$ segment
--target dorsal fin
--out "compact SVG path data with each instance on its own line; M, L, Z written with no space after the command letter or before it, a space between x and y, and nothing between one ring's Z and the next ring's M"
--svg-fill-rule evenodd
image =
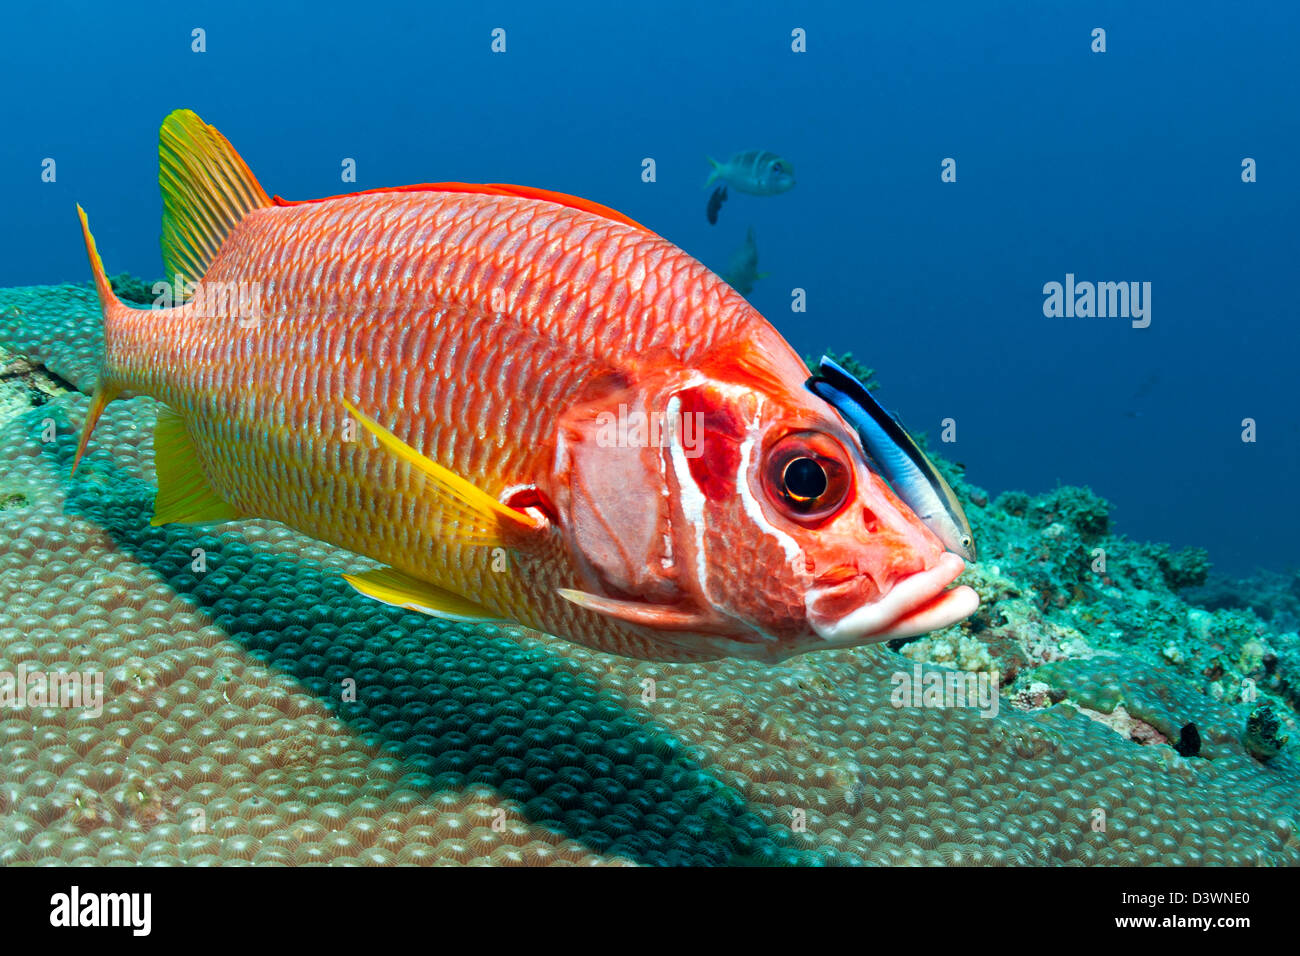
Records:
M201 280L232 228L250 211L271 205L271 201L240 156L221 133L188 108L169 113L161 126L159 139L160 183L164 206L162 234L162 249L167 281L175 281L178 274L185 284L174 291L179 297L187 285Z
M476 184L457 182L442 182L376 188L352 193L306 200L287 200L277 195L272 199L276 206L289 206L327 201L352 196L397 192L444 192L515 196L521 198L545 201L581 210L634 228L652 235L652 231L634 220L607 206L565 193L537 188L500 183Z

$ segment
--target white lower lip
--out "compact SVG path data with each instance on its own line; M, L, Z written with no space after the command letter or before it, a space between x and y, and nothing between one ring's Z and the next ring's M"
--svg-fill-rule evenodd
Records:
M964 569L965 564L961 557L946 551L934 567L903 579L879 600L863 606L832 622L819 623L811 610L825 591L817 588L807 593L806 602L813 629L825 641L834 645L848 646L916 635L947 626L969 616L979 605L979 596L970 588L965 586L944 590Z

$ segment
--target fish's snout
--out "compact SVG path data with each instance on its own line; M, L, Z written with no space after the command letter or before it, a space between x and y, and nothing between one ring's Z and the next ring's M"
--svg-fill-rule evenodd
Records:
M834 559L817 562L818 571L813 578L806 608L814 618L826 622L837 620L888 595L902 582L935 566L943 553L942 547L935 547L922 536L913 536L903 529L890 528L868 508L862 508L863 523L868 531L868 540L855 542L853 547L842 550Z
M833 559L818 561L818 570L804 599L808 623L820 639L830 646L844 647L915 634L946 626L971 614L979 602L972 589L949 587L965 568L963 557L948 550L938 536L913 512L891 495L887 487L872 475L861 499L853 505L858 519L845 521Z
M811 588L806 599L808 621L816 635L829 647L848 647L925 633L956 623L973 613L980 603L977 593L967 586L949 587L965 568L965 561L954 553L944 552L932 566L900 577L885 591L865 600L863 596L875 589L866 586L864 576L850 577L831 585Z

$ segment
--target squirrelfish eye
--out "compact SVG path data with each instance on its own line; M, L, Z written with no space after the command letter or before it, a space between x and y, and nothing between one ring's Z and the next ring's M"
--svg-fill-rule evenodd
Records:
M819 498L826 490L828 482L824 468L814 458L794 458L786 465L783 477L783 483L787 494L796 501L803 502Z
M804 524L819 522L834 514L848 498L852 483L852 471L846 452L834 438L819 432L798 432L785 435L768 450L764 464L764 486L769 501L791 519Z

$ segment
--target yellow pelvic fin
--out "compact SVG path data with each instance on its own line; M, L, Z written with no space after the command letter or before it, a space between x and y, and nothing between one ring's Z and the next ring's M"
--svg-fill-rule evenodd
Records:
M273 204L250 170L226 138L191 110L181 109L166 116L159 133L159 181L164 203L162 246L167 281L174 282L178 274L183 282L173 293L179 297L187 285L201 279L232 229L250 211Z
M155 501L155 514L150 523L154 526L170 523L187 523L196 524L232 520L239 517L238 512L211 487L200 466L195 448L181 416L169 407L164 406L160 409L155 430L155 453L158 490Z
M535 532L545 528L545 522L525 512L506 506L465 479L421 454L344 399L343 403L349 413L389 451L427 477L438 494L446 513L446 520L439 533L466 543L493 546L517 544L519 532ZM508 536L513 530L514 538Z
M460 621L482 621L503 620L499 615L464 597L430 583L422 581L390 568L382 568L356 575L343 574L344 579L361 594L386 604L416 611L436 617Z

